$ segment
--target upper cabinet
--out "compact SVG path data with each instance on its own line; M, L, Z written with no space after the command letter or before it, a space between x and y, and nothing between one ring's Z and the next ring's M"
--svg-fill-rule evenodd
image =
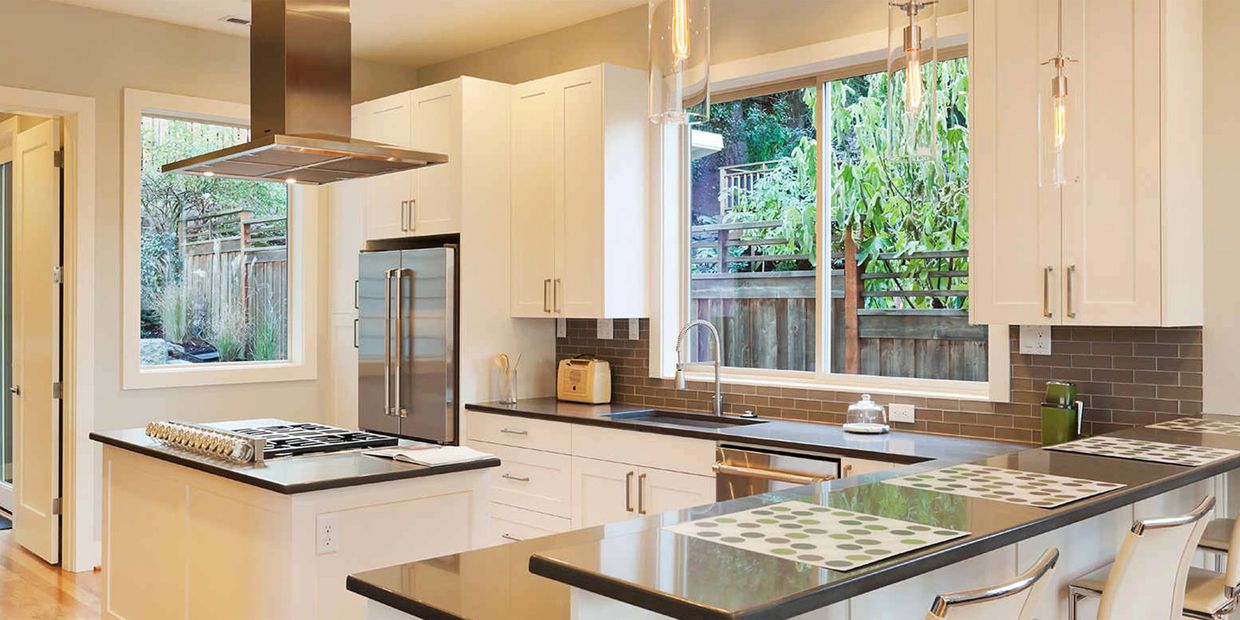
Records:
M647 78L645 72L611 65L599 65L514 86L512 93L512 196L511 311L514 317L620 318L647 316L648 232L648 161Z
M463 114L467 77L355 105L353 109L353 137L423 151L447 154L448 163L418 170L380 176L366 181L368 195L363 211L366 238L370 240L455 233L460 232Z
M1053 67L1042 64L1057 54L1058 25L1057 0L974 0L971 45L971 313L975 323L1150 326L1202 324L1202 64L1200 0L1063 0L1063 41L1069 87L1067 137L1063 160L1065 182L1058 186L1048 183L1046 144L1053 121L1050 102Z

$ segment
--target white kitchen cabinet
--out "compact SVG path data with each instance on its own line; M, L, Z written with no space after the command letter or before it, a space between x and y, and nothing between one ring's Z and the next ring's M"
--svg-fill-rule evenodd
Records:
M514 86L512 92L513 140L512 217L513 224L511 313L515 317L619 318L647 316L648 134L645 72L611 65L599 65Z
M574 456L572 460L572 524L575 529L599 525L637 517L636 481L641 468L631 465Z
M365 237L370 240L405 236L407 228L407 203L415 195L417 183L417 171L407 171L361 180L361 209L364 216ZM414 148L413 129L412 96L409 91L354 105L352 137L404 148Z
M716 482L714 477L697 475L654 469L642 469L638 475L638 514L655 514L715 503L716 499Z
M1068 0L1064 2L1064 54L1079 61L1068 64L1069 118L1065 157L1065 183L1061 188L1045 183L1047 159L1038 147L1049 138L1038 127L1048 127L1051 69L1041 64L1056 54L1057 0L1018 2L979 0L973 3L971 49L971 310L974 323L1081 325L1200 325L1202 320L1201 185L1201 1L1163 2L1156 0Z
M490 542L494 545L530 539L569 531L572 527L570 519L557 517L493 502L490 507L491 511L490 532Z
M330 399L334 423L346 428L358 428L358 352L356 344L357 330L356 316L347 314L332 314L330 346Z

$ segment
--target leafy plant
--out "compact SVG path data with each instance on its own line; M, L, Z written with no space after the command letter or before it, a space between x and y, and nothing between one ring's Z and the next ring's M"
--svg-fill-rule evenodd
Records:
M238 361L244 357L246 347L248 327L241 309L235 305L227 304L216 309L212 317L207 340L214 346L218 353L220 362Z
M257 361L282 360L287 356L284 345L287 337L286 309L276 301L275 296L269 289L265 289L260 300L258 301L249 332L249 346L252 359Z
M180 284L171 284L166 286L156 298L156 306L158 313L160 325L164 339L176 343L184 343L190 335L189 315L186 291Z

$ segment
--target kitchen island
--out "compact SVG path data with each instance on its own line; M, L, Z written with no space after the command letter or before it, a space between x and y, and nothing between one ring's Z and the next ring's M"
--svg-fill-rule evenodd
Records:
M1066 618L1066 582L1110 561L1133 519L1187 512L1206 494L1220 497L1219 512L1227 512L1227 473L1240 467L1240 458L1232 455L1194 467L1012 446L1009 453L966 460L973 464L1023 472L1080 478L1123 486L1051 509L895 485L885 481L958 463L947 457L889 470L740 499L352 575L347 587L371 599L371 618L735 618L828 618L832 620L922 617L937 593L993 584L1014 577L1048 547L1057 546L1062 554L1053 589L1037 617ZM692 521L784 504L790 501L914 522L967 534L849 570L833 570L667 530ZM1239 437L1143 428L1115 433L1115 437L1240 451ZM469 595L479 583L500 584L483 598Z
M262 463L241 465L201 456L156 442L139 429L91 433L91 438L103 444L103 617L133 620L177 618L286 619L364 617L364 600L345 591L342 584L346 574L410 559L434 557L475 548L485 540L489 491L487 469L500 465L496 458L426 468L363 454L363 449L272 458ZM208 425L228 429L288 424L281 420L259 419Z

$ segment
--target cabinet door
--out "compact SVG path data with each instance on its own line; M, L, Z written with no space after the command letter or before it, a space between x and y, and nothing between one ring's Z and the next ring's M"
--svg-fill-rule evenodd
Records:
M329 281L330 311L334 314L344 313L356 315L356 283L358 276L358 256L364 245L363 212L369 196L369 181L365 179L339 182L328 186L329 198Z
M512 156L511 236L512 245L511 268L511 312L514 317L551 317L551 284L555 276L556 218L555 164L556 160L555 95L550 89L552 81L542 80L514 88L512 104Z
M358 351L354 345L356 336L356 314L332 314L331 346L330 350L333 418L335 423L346 428L358 428Z
M1039 124L1048 109L1050 77L1041 63L1056 53L1056 0L1013 2L1005 0L975 0L972 13L973 23L970 58L971 166L970 193L970 302L972 322L994 324L1051 324L1060 322L1061 247L1060 191L1042 181Z
M1158 325L1161 321L1161 168L1160 71L1161 9L1159 0L1080 0L1065 3L1065 53L1081 61L1069 67L1077 113L1070 117L1070 136L1078 136L1077 148L1068 150L1069 182L1063 190L1064 322L1099 325Z
M456 233L460 231L461 179L461 80L455 80L412 91L412 118L413 148L422 151L446 154L449 159L448 163L430 167L416 172L416 195L408 207L409 213L408 232L418 235L430 235Z
M371 187L371 199L365 210L366 239L396 238L408 234L408 202L415 198L416 170L375 177L367 180ZM366 140L407 148L413 148L411 98L408 92L365 103L358 120L361 131L356 137Z
M637 513L636 482L639 467L586 458L572 457L572 524L575 529L615 522L635 517Z
M553 287L553 305L557 313L567 317L590 318L603 316L604 257L603 238L603 211L604 207L603 182L603 87L600 70L566 74L556 90L558 113L557 125L561 134L557 144L558 190L556 224L558 244L556 250L556 280Z
M638 476L638 514L652 514L683 509L701 505L714 503L716 499L716 485L714 477L696 475L653 469L642 469Z

